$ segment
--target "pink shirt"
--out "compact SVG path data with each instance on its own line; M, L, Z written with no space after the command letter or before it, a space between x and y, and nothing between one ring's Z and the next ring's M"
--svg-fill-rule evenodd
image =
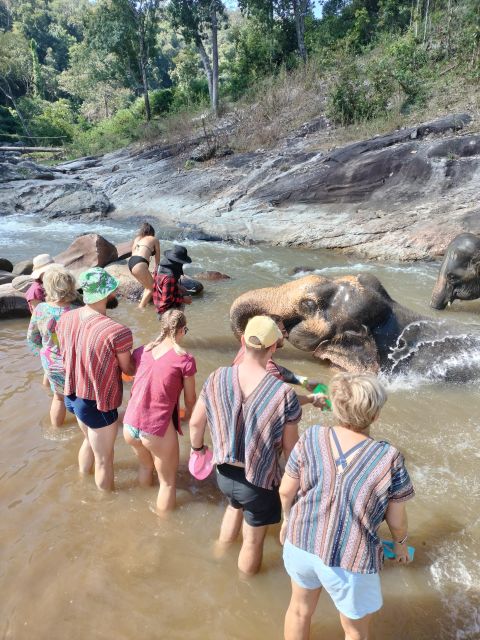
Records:
M184 377L193 376L196 372L196 366L195 359L189 354L178 355L173 348L155 360L151 351L144 351L144 347L140 347L133 352L137 368L129 402L125 414L123 422L152 435L163 437L172 419L176 429L182 434L179 417L178 402L183 386Z
M25 298L29 307L30 312L33 313L33 308L30 301L37 300L41 302L45 301L45 291L42 284L38 281L34 281L28 289L25 294Z

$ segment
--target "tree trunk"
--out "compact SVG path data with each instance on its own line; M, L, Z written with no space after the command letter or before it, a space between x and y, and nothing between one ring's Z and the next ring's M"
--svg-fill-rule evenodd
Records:
M195 43L196 47L201 59L207 79L209 94L210 102L213 109L213 76L212 67L207 53L200 35L198 33L195 38Z
M27 137L31 137L31 133L27 124L21 112L18 108L14 97L13 97L11 89L8 81L6 78L2 78L2 79L7 87L6 91L0 84L0 89L6 98L10 100L19 118L25 133Z
M307 60L307 55L304 36L305 36L305 18L308 0L293 0L293 7L296 29L298 50L301 57L305 63Z
M139 33L139 38L140 52L139 61L141 73L145 107L146 117L147 122L151 120L151 109L150 105L148 88L147 67L147 58L146 54L144 36L143 32Z
M215 4L215 0L213 0L211 8L211 27L212 61L212 86L211 105L214 113L218 118L219 102L218 90L219 80L218 49L218 29L217 16Z

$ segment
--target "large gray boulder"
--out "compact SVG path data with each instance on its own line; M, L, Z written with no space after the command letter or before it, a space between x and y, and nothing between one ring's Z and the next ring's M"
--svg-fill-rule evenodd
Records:
M24 260L15 264L12 272L15 276L26 275L30 275L33 270L33 260Z
M24 296L13 288L10 284L2 284L0 287L0 319L9 318L26 317L30 316L29 308Z
M15 276L10 272L2 270L0 270L0 285L2 284L6 284L11 283Z

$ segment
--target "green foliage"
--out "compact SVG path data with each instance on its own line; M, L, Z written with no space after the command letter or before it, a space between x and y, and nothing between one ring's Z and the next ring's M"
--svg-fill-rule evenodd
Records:
M153 115L163 115L167 113L170 109L172 105L174 98L174 91L170 88L166 89L154 90L150 95L151 106Z
M394 88L390 75L377 65L372 65L367 69L363 69L351 59L347 59L343 64L329 97L328 114L337 123L346 125L371 119L385 114Z
M24 97L19 99L18 106L24 116L28 119L31 136L43 138L39 141L39 144L51 144L57 146L71 142L75 134L75 128L74 115L72 111L70 103L65 99L61 99L55 102L49 102L37 97L28 98Z

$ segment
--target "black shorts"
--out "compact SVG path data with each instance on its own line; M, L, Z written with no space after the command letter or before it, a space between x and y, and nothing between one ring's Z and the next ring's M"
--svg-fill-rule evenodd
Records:
M128 261L128 267L131 273L134 267L138 264L143 262L147 264L148 267L150 261L141 256L131 256Z
M217 465L217 483L220 490L229 500L230 505L237 509L243 509L245 521L252 527L264 526L281 522L281 505L278 486L271 490L255 486L246 480L244 468L228 464Z

